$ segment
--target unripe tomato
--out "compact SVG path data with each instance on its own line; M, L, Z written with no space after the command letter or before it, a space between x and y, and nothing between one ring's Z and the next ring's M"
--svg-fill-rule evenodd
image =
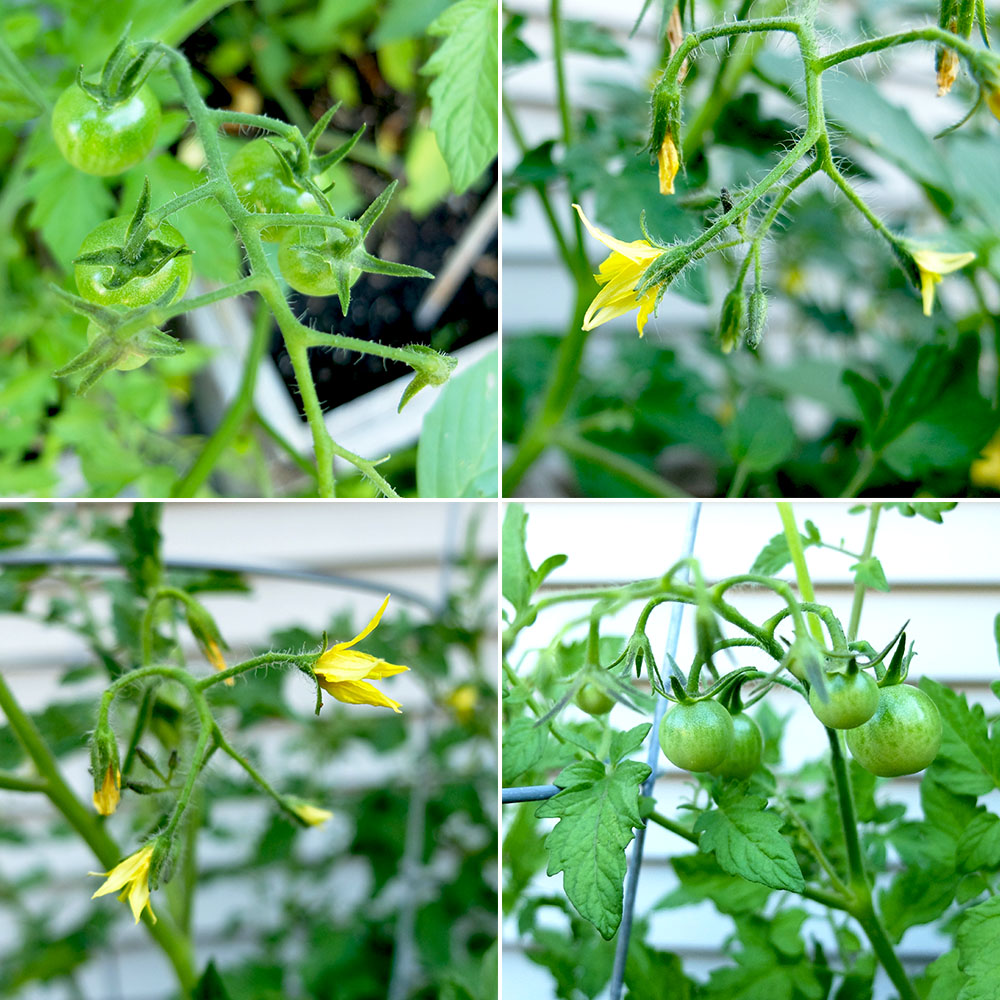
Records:
M349 290L361 275L360 269L349 265L343 256L345 250L349 251L354 246L335 230L320 231L316 226L290 230L283 241L278 253L279 270L291 288L301 294L318 297L341 295Z
M143 160L153 148L161 120L161 109L156 97L147 85L143 85L132 97L122 103L106 107L74 83L65 90L56 101L52 116L52 131L58 148L68 162L85 173L100 176L109 176L121 173Z
M819 696L815 687L810 690L809 703L816 717L827 727L848 730L866 723L874 714L879 704L879 689L874 679L866 672L859 670L855 674L835 673L826 674L825 678L828 698L825 703Z
M727 710L714 700L704 700L688 704L678 704L665 715L660 725L660 746L667 758L678 767L695 772L707 771L720 765L731 749L734 741L734 727L732 718Z
M889 777L915 773L927 767L935 758L940 748L942 733L942 723L939 711L929 696L920 689L904 684L881 689L877 710L869 721L847 732L846 737L851 754L860 765L875 775Z
M176 278L179 283L172 301L180 300L187 288L192 277L192 259L190 254L172 257L160 266L156 267L156 254L166 249L185 245L184 237L169 223L163 222L149 234L139 260L132 265L122 265L135 268L135 276L121 284L116 283L117 266L111 264L77 263L73 267L79 294L84 298L102 305L134 307L151 304L165 294ZM130 219L118 217L101 223L84 240L80 249L81 255L124 246Z
M734 736L732 746L720 765L710 769L712 774L725 778L744 779L750 777L761 764L763 752L763 736L756 722L747 714L741 712L732 717Z
M256 139L249 142L234 154L228 164L228 174L241 203L250 211L263 214L280 213L284 214L315 213L323 211L313 194L290 182L272 146L265 139ZM269 226L259 230L260 239L270 242L281 242L287 227Z
M575 696L575 704L583 711L593 716L605 715L615 704L615 699L594 683L586 683Z
M125 371L135 370L143 365L151 358L147 355L128 348L122 357L115 366L116 370ZM101 328L92 321L88 324L87 335L88 344L93 343L102 332Z

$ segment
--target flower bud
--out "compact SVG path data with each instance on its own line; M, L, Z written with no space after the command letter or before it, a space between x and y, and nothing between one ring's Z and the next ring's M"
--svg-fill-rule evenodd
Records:
M745 297L741 289L734 289L729 292L724 301L720 318L719 332L721 348L724 353L730 353L739 342L746 305Z
M766 329L768 301L766 295L761 289L757 289L751 295L749 300L748 323L745 341L748 348L756 350Z
M186 603L186 616L188 627L201 648L204 655L217 671L225 671L227 666L221 649L228 647L222 638L214 619L202 605L190 598ZM232 687L234 680L231 676L223 682Z
M333 813L300 799L288 798L285 802L286 808L305 826L316 826L321 825L333 817Z
M93 804L99 814L105 816L113 814L120 799L121 776L118 749L114 734L107 722L98 725L91 740L91 768L94 784Z

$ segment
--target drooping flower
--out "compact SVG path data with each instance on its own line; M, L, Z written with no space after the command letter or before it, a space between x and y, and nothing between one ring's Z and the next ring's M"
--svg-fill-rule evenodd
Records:
M397 665L352 648L376 628L389 601L389 594L371 620L359 634L351 640L335 644L320 655L313 669L316 678L320 686L339 701L351 704L366 704L389 707L396 713L401 713L401 705L384 694L366 680L371 679L380 679L408 670L406 666Z
M154 846L151 842L125 859L107 873L90 872L91 875L103 875L107 878L104 884L92 895L93 899L122 889L119 899L123 901L127 899L137 924L139 922L143 908L147 908L154 923L156 918L149 901L150 895L148 880Z
M93 793L93 803L96 810L101 816L108 816L114 813L120 798L120 788L121 774L119 769L110 763L106 770L101 788Z
M317 826L326 822L332 818L333 813L329 811L300 800L291 800L287 803L291 809L302 822L310 826Z
M655 286L640 296L635 291L648 265L665 251L653 246L647 240L638 240L628 243L615 239L592 225L578 204L573 205L591 235L612 252L601 264L595 279L602 287L586 311L583 324L583 330L589 330L629 312L633 309L638 309L636 322L639 335L643 337L644 327L656 304L657 292Z
M932 311L936 285L941 282L943 275L953 272L963 267L975 259L975 253L969 252L956 253L936 251L931 249L907 247L919 271L924 316L930 316Z
M679 170L680 163L677 149L671 134L667 132L657 153L659 181L659 190L662 195L674 194L674 181Z
M465 724L471 721L479 704L479 692L476 686L470 683L466 683L458 686L445 698L445 702L452 708L459 722Z
M972 463L970 470L970 479L978 487L1000 490L1000 431L998 431L991 440L981 449L981 456Z

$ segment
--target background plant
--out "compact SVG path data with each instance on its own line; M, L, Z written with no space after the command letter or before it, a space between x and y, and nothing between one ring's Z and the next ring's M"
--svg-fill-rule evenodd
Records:
M291 622L274 635L258 661L270 664L229 685L213 683L209 706L229 745L248 764L224 763L218 750L192 791L178 834L172 877L152 895L158 923L147 928L167 941L181 991L164 975L160 996L187 994L198 977L202 996L260 998L276 996L486 997L495 985L495 859L493 682L483 658L492 623L482 597L493 570L468 547L459 549L450 593L410 607L397 594L384 621L357 648L412 667L407 677L418 682L401 714L327 701L317 718L281 666L314 661L323 637ZM10 685L3 683L5 725L0 728L5 859L2 898L3 918L13 928L4 940L0 992L15 997L40 984L78 994L131 938L129 910L113 899L88 900L100 882L84 874L118 860L96 862L78 838L106 850L110 833L126 853L152 831L162 830L187 776L199 728L182 683L134 684L130 678L149 658L191 678L213 681L222 676L200 660L217 658L207 606L251 593L251 579L228 570L178 570L162 562L157 510L138 504L128 518L31 505L0 516L5 562L0 578L9 635L30 620L47 630L80 636L89 652L65 666L61 690L44 709L21 714ZM101 690L110 683L122 689L110 716L118 735L123 775L122 801L111 818L99 821L89 802L95 779L87 774L86 735L95 730ZM295 820L295 809L302 801L334 813L328 822L311 830ZM89 541L90 561L103 549L104 570L59 558ZM355 635L363 624L338 613L329 623L331 639ZM33 729L55 758L38 773L39 747L20 742ZM241 662L216 632L230 670ZM373 768L379 781L343 779ZM269 785L285 807L265 792L252 773ZM59 811L42 808L48 793ZM392 679L379 686L398 695Z
M533 254L532 274L544 249L530 220L539 207L573 294L565 335L512 308L505 381L504 438L510 445L505 490L511 494L544 451L560 452L562 463L541 467L519 488L527 494L572 493L599 496L904 494L924 488L936 496L996 490L995 467L976 460L997 429L995 191L983 172L997 153L997 124L981 95L991 93L993 56L980 40L975 3L920 9L884 3L851 10L823 6L801 49L772 35L812 23L812 7L783 3L664 5L646 16L655 29L656 75L631 82L619 62L644 50L600 26L575 19L572 5L552 3L544 28L510 3L505 31L505 119L517 153L507 177L510 301L525 299L518 254ZM641 343L624 318L620 333L582 331L584 313L597 292L591 262L602 251L568 209L580 201L599 228L624 241L648 237L670 249L680 277L663 263L644 271L643 293L667 295ZM947 293L927 318L919 296L921 277L900 237L977 255L963 271L949 274ZM543 134L540 115L526 115L530 90L520 80L547 77L531 46L542 30L553 61L558 132ZM953 53L957 75L948 112L929 107L937 84L935 51ZM681 165L674 195L661 195L655 159L668 135ZM903 82L914 89L915 120L897 101ZM957 130L932 138L974 106L977 112ZM937 23L963 32L950 48ZM596 77L581 101L583 66Z
M480 55L497 31L488 0L423 6L401 17L402 5L372 1L345 8L329 4L311 12L296 4L117 5L95 21L57 3L38 10L5 3L0 144L4 195L0 210L7 238L0 292L4 295L7 339L0 379L7 423L18 430L3 446L4 493L36 495L63 489L109 496L129 488L147 495L191 495L228 481L255 495L288 491L331 494L333 455L342 451L323 428L322 409L330 363L306 352L323 341L317 321L298 322L303 303L286 304L275 256L259 246L252 224L242 223L251 275L241 281L242 252L234 221L242 212L227 189L222 162L247 142L238 135L256 123L256 134L288 139L307 134L327 109L341 103L334 128L317 138L317 156L325 158L366 119L379 122L320 181L336 183L330 198L335 217L357 219L395 177L409 182L389 210L422 218L454 191L482 185L496 146L496 112L487 99L496 75ZM194 376L207 360L207 351L189 343L186 355L164 356L137 375L109 375L82 401L50 376L83 350L90 317L68 315L47 286L51 279L75 292L67 274L85 236L108 215L131 215L149 176L154 213L180 194L175 221L189 244L196 276L214 284L202 303L264 285L266 292L235 399L210 438L187 434ZM185 59L161 58L148 81L165 109L152 157L112 178L100 179L72 169L58 152L48 127L48 108L82 63L90 81L131 23L131 37L184 47ZM259 363L270 349L272 315L290 338L275 356L284 365L317 445L316 457L286 487L287 471L269 469L265 459L276 454L291 468L304 465L295 451L252 405ZM440 383L450 369L426 343L406 350L389 333L382 344L337 342L356 359L359 350L375 364L417 362L419 385ZM347 482L347 492L385 492L386 478L365 458L366 484ZM413 453L398 457L390 470L410 492L415 491ZM449 347L470 333L454 322L434 334L434 349ZM190 305L155 305L144 321L167 321ZM130 315L137 325L116 328L113 340L137 342L141 318ZM77 476L63 472L64 487L56 470L69 454L79 461ZM185 91L178 81L189 58L193 73ZM441 59L457 47L466 58ZM338 313L332 337L346 325ZM226 133L212 138L226 119Z
M789 768L782 752L802 756L782 738L792 714L787 712L788 688L803 690L791 670L808 680L834 661L821 658L803 670L802 650L854 649L860 662L883 659L872 668L880 676L903 667L913 650L898 633L869 644L860 625L867 593L889 589L877 552L878 527L898 512L939 521L949 505L872 505L858 531L864 543L832 539L822 524L796 524L790 509L782 512L783 531L765 544L748 574L703 581L698 562L682 558L662 575L619 586L563 589L542 583L564 560L556 555L533 570L524 552L525 513L509 507L505 525L505 667L504 782L512 805L506 814L504 910L530 961L550 972L554 996L575 998L601 995L614 974L631 996L680 996L756 996L761 989L787 996L850 997L874 995L955 996L996 987L976 957L977 933L995 921L996 851L972 849L980 831L997 827L989 795L996 786L994 713L925 675L918 685L935 703L945 726L939 755L920 777L919 796L897 780L883 787L845 753L842 734L828 729L829 758ZM743 673L742 700L764 732L763 762L746 779L691 775L687 791L667 810L650 780L643 740L656 741L650 728L622 709L583 720L567 706L584 686L595 684L648 720L657 707L631 674L637 666L658 690L721 692ZM665 832L677 886L660 900L641 894L629 943L630 882L637 867L633 835L641 841L651 824ZM725 958L695 973L680 956L661 947L674 909L709 901L719 919L697 918L697 927L719 927L719 941L701 940L700 952L720 946ZM814 603L805 551L850 554L855 590L842 626L827 606ZM661 604L690 605L695 627L689 669L650 645L647 631ZM899 940L918 924L935 928L921 941L944 941L927 971L899 964ZM798 596L777 575L789 564L794 570ZM636 622L631 637L610 634L623 620ZM562 892L539 877L562 873ZM792 719L793 739L803 741L802 719ZM935 631L924 615L913 630ZM893 987L875 978L881 964Z

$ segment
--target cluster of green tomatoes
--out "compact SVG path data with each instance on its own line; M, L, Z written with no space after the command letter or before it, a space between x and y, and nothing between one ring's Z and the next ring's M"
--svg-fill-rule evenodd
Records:
M826 672L824 697L817 686L810 687L808 698L813 714L827 728L846 731L846 741L853 758L865 769L876 776L891 777L916 773L927 767L939 752L942 736L942 721L936 705L924 691L904 683L890 671L883 686L852 660L845 670ZM724 704L712 697L694 698L679 702L664 715L659 728L659 744L666 757L680 769L732 779L748 779L762 763L764 740L759 726L740 706L738 694L730 688ZM594 683L583 685L575 700L582 710L596 716L608 713L616 701ZM792 667L792 671L804 683L807 677Z
M80 78L59 96L52 114L52 130L58 148L69 163L85 173L100 176L115 176L141 162L153 150L161 118L160 102L146 83L134 89L87 84ZM131 308L177 301L185 294L192 276L192 260L181 232L165 221L150 232L141 246L126 250L130 218L118 217L99 224L84 240L73 269L80 296L89 301L108 307ZM315 177L297 175L287 144L255 138L234 154L228 166L228 176L242 205L251 212L292 214L313 213L334 214ZM293 290L312 296L343 295L361 273L355 266L340 270L330 264L345 236L333 227L263 227L259 234L264 241L281 243L277 260L283 276ZM136 367L148 359L140 354L122 359L119 368ZM87 336L91 341L101 332L93 322Z

